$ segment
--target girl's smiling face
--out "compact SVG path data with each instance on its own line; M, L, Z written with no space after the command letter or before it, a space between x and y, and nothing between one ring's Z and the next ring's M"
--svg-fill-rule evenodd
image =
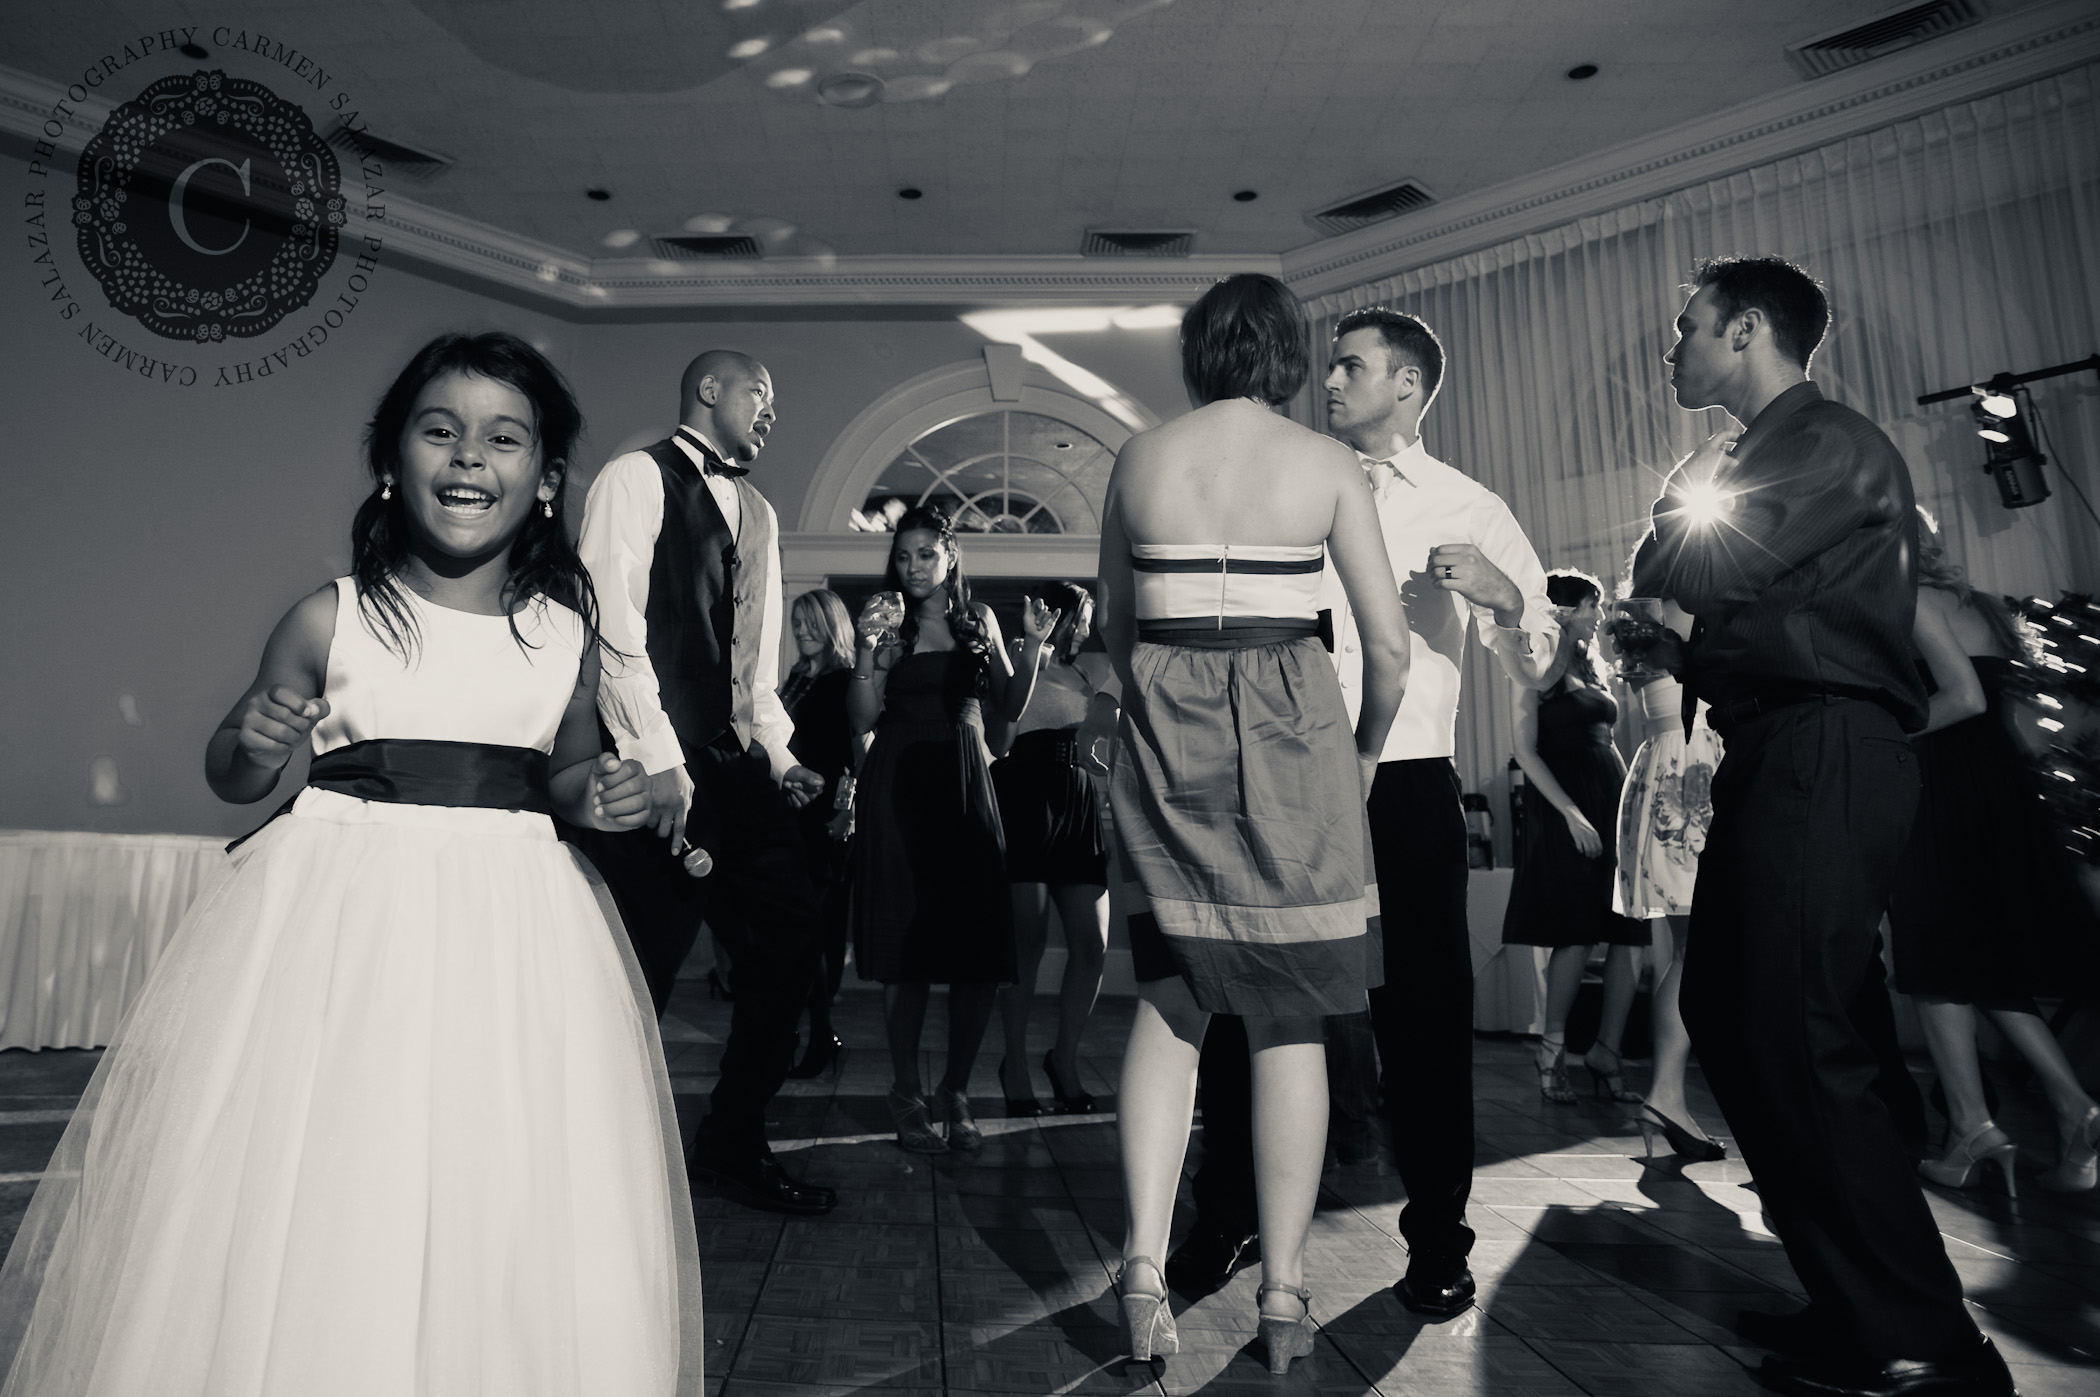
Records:
M800 615L793 615L791 619L791 631L798 654L805 659L817 658L825 650L827 642L824 636L808 627Z
M1602 616L1599 597L1589 596L1569 614L1566 625L1576 640L1586 642L1596 638Z
M951 566L951 561L938 533L930 529L914 529L898 534L892 553L894 567L906 596L914 602L924 601L945 585Z
M533 404L516 387L481 375L450 371L431 380L419 393L403 433L399 455L403 501L417 540L455 558L474 559L506 550L534 511L559 490L563 462L542 463Z

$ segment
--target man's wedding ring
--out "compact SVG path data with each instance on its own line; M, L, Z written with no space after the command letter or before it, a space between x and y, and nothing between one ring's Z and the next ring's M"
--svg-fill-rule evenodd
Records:
M1452 565L1439 565L1438 570L1443 580L1452 580L1455 576L1455 567Z

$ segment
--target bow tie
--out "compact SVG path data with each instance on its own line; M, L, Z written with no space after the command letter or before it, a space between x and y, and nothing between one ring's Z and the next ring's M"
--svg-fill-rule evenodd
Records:
M717 476L732 479L747 475L750 468L727 460L699 435L687 429L681 429L680 435L700 452L703 461L702 472L703 476Z

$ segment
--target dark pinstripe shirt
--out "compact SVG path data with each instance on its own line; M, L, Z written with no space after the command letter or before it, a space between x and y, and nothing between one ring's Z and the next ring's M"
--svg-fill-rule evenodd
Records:
M1684 480L1674 472L1652 510L1653 531L1636 557L1635 594L1673 598L1699 619L1690 643L1686 687L1711 703L1809 690L1849 694L1881 703L1911 732L1925 724L1926 696L1913 657L1911 635L1916 603L1916 519L1910 474L1898 450L1874 422L1804 382L1779 395L1755 417L1712 482L1729 502L1724 511L1703 519L1685 507Z

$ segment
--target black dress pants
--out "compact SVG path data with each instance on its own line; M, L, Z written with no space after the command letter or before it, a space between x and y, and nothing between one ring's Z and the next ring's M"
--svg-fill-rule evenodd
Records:
M706 878L693 878L652 829L613 834L561 825L561 835L581 849L603 875L623 919L659 1015L665 1010L676 975L705 920L733 959L736 995L718 1080L696 1149L727 1158L765 1152L764 1112L792 1065L797 1023L816 973L820 942L820 892L812 879L794 810L775 783L762 748L738 751L731 737L688 755L687 770L696 786L687 839L713 856L714 868Z
M1466 913L1466 834L1458 780L1452 761L1440 758L1381 763L1367 805L1380 898L1386 984L1369 992L1371 1022L1384 1068L1385 1106L1392 1123L1396 1159L1408 1200L1398 1220L1410 1252L1409 1269L1442 1279L1465 1260L1475 1236L1464 1220L1473 1169L1472 1024L1473 982ZM1244 1032L1237 1020L1213 1016L1201 1057L1206 1152L1193 1186L1200 1219L1224 1231L1255 1231L1249 1069ZM1351 1082L1342 1089L1361 1096L1364 1085Z
M1850 1012L1868 977L1881 974L1874 941L1914 816L1920 787L1918 764L1895 718L1871 702L1832 700L1795 704L1731 727L1712 791L1714 815L1698 874L1682 992L1683 1015L1706 1076L1759 1187L1760 1197L1815 1307L1838 1322L1869 1357L1947 1358L1977 1343L1956 1275L1885 1102L1873 1087L1880 1064Z

